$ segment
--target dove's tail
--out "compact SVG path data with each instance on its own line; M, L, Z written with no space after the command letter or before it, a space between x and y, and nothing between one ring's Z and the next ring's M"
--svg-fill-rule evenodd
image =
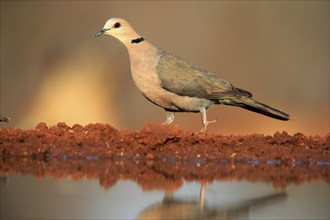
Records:
M251 111L265 115L276 119L283 120L288 120L290 119L290 115L280 110L269 106L253 99L249 97L244 97L233 99L227 104L231 105L238 106Z
M6 117L0 117L0 122L9 122L10 120L10 118Z

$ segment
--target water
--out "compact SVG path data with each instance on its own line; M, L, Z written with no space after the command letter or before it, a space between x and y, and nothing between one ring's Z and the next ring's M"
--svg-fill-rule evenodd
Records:
M289 182L285 187L277 187L264 181L247 181L242 178L238 180L208 180L189 178L182 178L168 177L172 181L166 180L161 183L152 184L157 179L151 179L142 172L137 176L130 177L122 174L129 171L125 168L116 179L106 181L100 176L85 172L80 172L85 168L79 168L79 174L70 166L71 172L63 174L63 168L54 169L51 173L44 168L51 165L48 163L34 161L38 166L38 170L31 171L29 167L21 167L19 171L9 170L15 165L2 164L0 196L1 219L147 219L167 219L171 218L178 219L329 219L329 198L330 192L329 183L321 179L302 182L298 184ZM218 165L220 170L223 165Z

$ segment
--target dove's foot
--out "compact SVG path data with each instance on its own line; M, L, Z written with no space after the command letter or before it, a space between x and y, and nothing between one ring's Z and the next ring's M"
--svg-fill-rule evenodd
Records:
M173 122L175 117L175 113L173 112L166 111L166 120L160 125L168 125L172 123Z
M206 110L204 107L200 112L201 112L203 127L199 132L200 133L205 133L207 130L208 125L212 123L214 123L218 120L216 119L211 121L207 121Z

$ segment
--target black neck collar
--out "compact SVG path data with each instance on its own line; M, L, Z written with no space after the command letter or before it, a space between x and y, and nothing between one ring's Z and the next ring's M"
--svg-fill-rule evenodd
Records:
M132 39L131 43L133 44L134 43L138 44L139 43L144 41L144 38L143 37L139 37L141 38Z

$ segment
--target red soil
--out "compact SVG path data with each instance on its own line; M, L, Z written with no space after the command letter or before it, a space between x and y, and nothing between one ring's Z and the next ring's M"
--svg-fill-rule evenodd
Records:
M0 174L10 172L30 173L41 176L50 175L64 177L69 175L75 178L82 178L86 176L100 179L100 184L106 188L112 185L119 179L133 179L142 185L143 189L164 188L168 187L175 188L182 184L182 179L189 180L209 181L218 180L234 180L246 179L250 181L262 181L271 183L278 187L283 187L288 184L320 179L330 182L330 172L329 167L330 157L330 134L323 137L318 136L308 137L300 133L289 135L285 132L276 133L272 136L259 135L233 136L227 136L211 134L199 134L183 131L175 126L145 125L140 131L118 131L109 125L99 124L91 124L86 126L76 125L69 127L64 122L48 128L45 123L39 123L34 130L24 130L12 128L0 128Z

